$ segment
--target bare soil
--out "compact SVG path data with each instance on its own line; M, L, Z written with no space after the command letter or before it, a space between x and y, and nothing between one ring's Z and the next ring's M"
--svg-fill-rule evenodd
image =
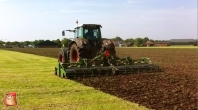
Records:
M189 110L197 110L197 100L198 96L197 89L197 84L198 62L197 49L192 49L188 48L184 49L178 48L180 49L172 48L125 48L127 49L120 48L116 48L116 52L119 57L129 56L133 58L148 57L154 62L158 64L164 71L163 73L153 73L131 74L110 76L83 78L75 79L75 81L79 82L85 85L93 87L98 90L100 90L109 94L114 95L123 99L143 105L151 109L162 110L160 109ZM56 58L59 51L60 50L56 48L52 49L16 49L12 48L7 50L10 50L39 55Z

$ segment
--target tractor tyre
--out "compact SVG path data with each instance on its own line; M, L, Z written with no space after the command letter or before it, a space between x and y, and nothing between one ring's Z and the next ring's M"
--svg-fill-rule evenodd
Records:
M68 55L69 49L67 48L61 48L60 52L58 54L58 61L62 63L67 63L68 61Z
M69 55L69 59L70 63L73 63L78 62L79 58L81 57L85 57L85 56L84 52L85 53L84 49L82 49L78 47L77 46L75 43L73 43L70 48Z

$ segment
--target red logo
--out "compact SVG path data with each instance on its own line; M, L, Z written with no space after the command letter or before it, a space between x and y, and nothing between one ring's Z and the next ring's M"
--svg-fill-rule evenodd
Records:
M16 97L16 93L14 92L10 92L7 94L4 95L6 96L2 99L3 105L4 103L4 108L8 108L10 106L14 106L16 110L17 108L18 110L18 102Z

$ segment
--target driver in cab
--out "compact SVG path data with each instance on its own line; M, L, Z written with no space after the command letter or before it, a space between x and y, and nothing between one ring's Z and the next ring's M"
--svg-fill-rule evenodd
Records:
M88 30L85 34L85 38L93 38L94 37L93 32L93 30L89 29Z

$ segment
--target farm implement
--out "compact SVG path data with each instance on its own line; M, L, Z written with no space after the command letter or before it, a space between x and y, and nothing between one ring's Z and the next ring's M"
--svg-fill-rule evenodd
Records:
M59 53L58 54L58 63L56 67L55 68L55 74L61 77L66 78L71 78L83 76L84 77L90 76L107 75L125 74L130 73L151 72L155 72L160 70L158 65L154 64L150 59L145 57L138 59L133 59L127 56L128 57L123 57L121 58L116 55L115 46L113 41L109 39L103 38L101 37L101 33L100 29L102 26L98 24L85 24L78 26L78 22L77 21L77 25L74 30L63 30L62 33L63 37L65 35L65 31L74 32L74 39L69 43L68 47L62 48L61 48Z

